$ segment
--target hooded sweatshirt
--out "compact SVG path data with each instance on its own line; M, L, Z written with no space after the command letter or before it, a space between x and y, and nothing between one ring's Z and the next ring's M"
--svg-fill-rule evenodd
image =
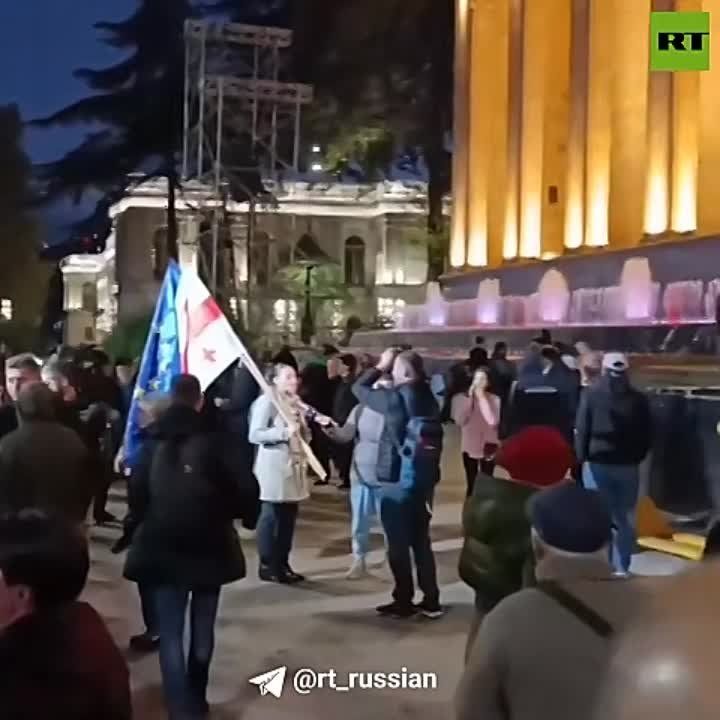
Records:
M578 461L617 465L637 465L643 461L650 449L652 434L651 417L648 399L644 394L632 387L625 373L605 375L583 393L577 416L575 447Z

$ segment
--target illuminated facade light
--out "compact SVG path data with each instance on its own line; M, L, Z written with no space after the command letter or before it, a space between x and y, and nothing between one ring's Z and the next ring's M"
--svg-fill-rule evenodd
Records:
M12 320L13 316L13 305L12 300L7 298L0 299L0 314L4 320L8 321Z

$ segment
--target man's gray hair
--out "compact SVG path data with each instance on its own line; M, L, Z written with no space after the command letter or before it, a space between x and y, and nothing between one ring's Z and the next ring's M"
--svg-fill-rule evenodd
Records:
M403 363L406 369L405 377L410 380L420 380L425 379L424 363L422 358L416 351L403 351L396 357L396 363L398 360Z
M55 395L45 384L39 383L33 383L22 388L18 396L16 407L19 418L23 421L51 421L56 419L56 407L57 400Z
M6 370L26 370L33 371L39 374L40 372L40 365L35 356L31 353L22 353L8 358L6 362Z

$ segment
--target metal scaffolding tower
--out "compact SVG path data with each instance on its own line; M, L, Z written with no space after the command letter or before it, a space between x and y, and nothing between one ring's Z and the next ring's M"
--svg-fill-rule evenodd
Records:
M183 157L182 175L185 180L200 180L218 189L224 184L258 169L263 177L276 179L279 170L298 170L302 108L313 100L312 86L286 82L286 51L292 44L292 32L279 28L190 20L185 27L186 50Z
M313 101L312 86L287 82L287 50L292 44L292 32L278 28L206 21L188 20L185 27L185 77L183 137L182 180L202 182L211 191L211 209L204 212L206 231L199 248L201 261L214 293L239 299L240 276L246 277L246 295L249 302L252 277L250 266L258 196L257 176L277 180L279 171L298 170L300 153L302 108ZM248 201L249 211L247 219L230 219L224 207L228 199ZM238 267L240 257L244 263L243 269Z

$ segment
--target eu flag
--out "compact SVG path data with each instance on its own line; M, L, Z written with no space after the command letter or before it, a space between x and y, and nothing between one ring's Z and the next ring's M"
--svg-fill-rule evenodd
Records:
M147 393L170 391L172 379L181 372L181 360L176 309L176 296L181 272L179 266L172 260L168 266L158 298L140 366L131 405L125 434L124 453L126 464L132 469L141 444L142 434L140 423L140 411L138 400Z

